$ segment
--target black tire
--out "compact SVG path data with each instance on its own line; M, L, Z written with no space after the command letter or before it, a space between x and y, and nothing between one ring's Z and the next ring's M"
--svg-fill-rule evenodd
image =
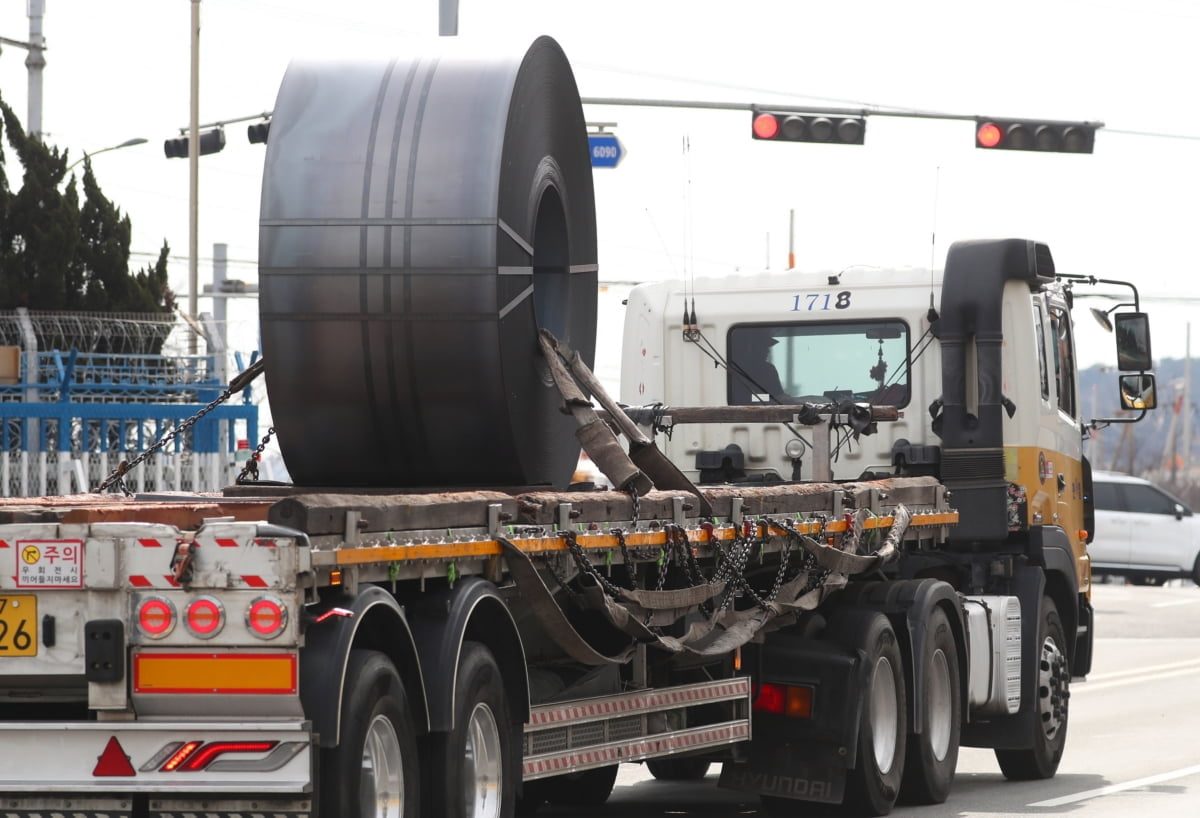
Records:
M647 769L655 779L665 781L694 781L701 780L706 776L711 764L708 759L693 757L670 758L650 760L646 762Z
M1198 554L1193 566L1190 577L1193 583L1200 586L1200 554Z
M865 652L866 663L866 686L862 693L863 710L860 722L855 767L849 771L843 807L844 814L858 816L881 816L889 814L897 799L905 766L907 723L907 708L902 656L896 635L888 619L881 613L860 609L849 609L840 613L831 625L831 634L845 647Z
M536 780L526 783L522 800L540 800L555 806L575 807L598 806L605 803L613 790L618 772L618 764L554 777Z
M910 732L907 741L905 770L899 799L903 804L941 804L947 799L956 769L961 729L961 683L956 642L946 612L939 607L932 610L927 623L927 635L922 656L913 658L924 666L923 710L921 732Z
M399 802L401 818L416 818L420 808L417 754L413 722L402 682L394 666L382 652L367 650L352 650L347 665L341 713L340 741L337 747L321 750L319 778L319 815L323 818L363 818L386 815L377 804L363 803L363 794L374 790L377 801Z
M519 769L519 754L515 740L516 729L512 722L502 676L491 651L481 643L466 641L462 646L455 682L454 728L447 733L436 733L431 737L426 786L428 808L424 814L448 818L506 818L513 815Z
M1068 724L1070 670L1066 650L1066 637L1055 603L1048 597L1042 597L1037 643L1035 647L1038 651L1038 686L1035 707L1036 721L1031 747L1017 750L997 749L995 753L1003 775L1010 780L1036 780L1049 779L1055 775L1064 750Z

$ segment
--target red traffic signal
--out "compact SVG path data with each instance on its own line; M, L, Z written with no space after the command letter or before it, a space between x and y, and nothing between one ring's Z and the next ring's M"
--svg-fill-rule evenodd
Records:
M1096 125L1091 123L1035 120L1005 120L976 118L976 147L984 149L1013 150L1073 153L1093 153Z
M780 111L769 111L754 109L752 113L752 137L757 140L846 144L863 144L865 139L865 117L817 113L804 113Z

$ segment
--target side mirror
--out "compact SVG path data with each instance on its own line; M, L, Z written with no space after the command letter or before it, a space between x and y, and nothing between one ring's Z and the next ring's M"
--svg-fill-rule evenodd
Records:
M1140 374L1120 375L1119 380L1120 404L1123 410L1147 410L1157 408L1155 375L1147 373Z
M1120 371L1138 371L1150 369L1152 365L1148 316L1140 312L1127 312L1114 315L1118 365Z

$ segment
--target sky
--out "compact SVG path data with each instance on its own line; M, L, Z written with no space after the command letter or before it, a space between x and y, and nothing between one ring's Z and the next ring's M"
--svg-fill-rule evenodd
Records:
M713 2L709 0L460 0L459 36L524 46L541 33L558 38L573 65L582 96L933 111L955 114L1102 121L1091 156L976 150L973 122L871 116L863 146L761 143L750 139L749 112L587 105L586 120L612 124L627 153L617 168L595 170L601 281L628 282L786 267L790 210L795 212L797 267L835 270L858 264L887 267L940 265L951 242L961 239L1018 236L1048 242L1060 271L1135 281L1151 319L1155 357L1184 357L1191 318L1200 302L1194 248L1200 216L1200 106L1194 105L1195 43L1200 41L1200 5L1191 0L907 0ZM46 0L43 127L47 140L77 157L140 136L148 143L97 155L92 164L103 191L132 218L134 264L151 263L165 239L171 247L171 278L177 293L187 293L188 162L164 157L162 143L189 123L190 1L182 0ZM229 121L269 111L289 59L408 52L437 35L437 0L201 0L200 122ZM226 149L199 161L199 281L210 281L213 243L228 244L231 277L256 282L258 211L264 146L248 144L243 123L228 126ZM27 120L25 51L5 44L0 49L0 96ZM1085 317L1076 322L1082 365L1114 362L1113 341ZM230 304L233 343L247 352L256 345L255 302L248 299ZM0 0L0 37L25 41L29 31L25 0ZM617 320L602 320L599 349L619 347Z

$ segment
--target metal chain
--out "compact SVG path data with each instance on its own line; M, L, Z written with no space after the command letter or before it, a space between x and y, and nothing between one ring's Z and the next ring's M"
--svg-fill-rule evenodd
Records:
M616 536L626 570L628 588L631 590L637 590L636 574L636 567L631 556L626 540L624 530L622 529L611 529L609 532Z
M557 555L549 554L545 556L543 561L547 569L560 587L565 591L569 598L578 603L580 603L582 599L581 595L570 586L566 578L558 567Z
M591 564L578 541L575 532L567 530L558 532L559 536L563 539L569 551L573 557L581 573L591 574L609 596L618 597L621 590Z
M177 437L189 431L193 425L221 404L228 400L232 395L248 386L264 369L264 359L261 358L232 380L228 387L215 399L192 416L183 421L140 454L130 461L123 460L103 482L96 488L94 493L103 493L115 482L126 496L132 496L133 492L128 489L124 482L124 476L135 467L160 450Z
M271 438L275 433L275 426L270 426L267 431L243 468L235 480L235 484L245 484L251 482L257 482L259 478L258 468L258 464L265 449Z

